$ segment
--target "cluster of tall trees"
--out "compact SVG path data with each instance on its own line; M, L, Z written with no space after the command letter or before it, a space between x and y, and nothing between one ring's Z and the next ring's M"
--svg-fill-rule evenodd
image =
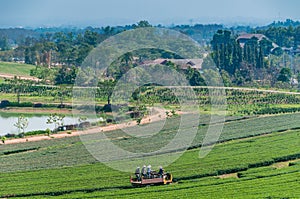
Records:
M8 38L3 36L1 37L0 38L0 51L5 51L10 49L10 44L9 46Z
M25 63L30 64L42 65L46 66L51 67L52 63L58 63L58 64L71 66L72 65L80 65L81 63L90 51L93 48L99 43L104 40L108 36L101 34L88 30L81 34L75 34L71 32L68 33L60 32L53 34L47 34L37 39L28 37L26 39L24 45L19 46L17 50L20 50L24 52Z
M254 36L241 45L239 42L237 35L233 35L231 31L227 30L218 30L214 36L211 42L212 53L211 53L213 60L215 64L220 70L224 75L231 77L232 82L238 85L244 84L246 82L253 82L254 80L267 81L272 84L274 84L280 72L278 68L270 65L269 55L277 56L282 54L282 51L280 47L275 48L270 40L266 38L259 39ZM286 78L279 78L278 81L286 80L287 83ZM271 64L275 64L272 61Z
M215 63L217 67L226 71L231 75L232 75L238 70L242 68L247 65L253 68L261 68L268 67L268 63L264 59L264 57L270 54L273 47L272 42L266 39L265 38L259 41L257 37L253 37L246 42L243 47L242 47L237 39L237 37L231 34L231 31L225 30L218 30L216 34L213 36L213 40L211 42L212 49L213 51L212 56Z
M65 32L48 33L44 34L39 37L27 37L24 42L15 49L14 52L18 52L21 60L24 59L25 63L37 65L36 69L32 71L32 75L38 76L41 79L48 78L53 71L57 71L53 80L55 84L73 84L76 77L77 68L84 60L90 51L102 41L111 35L114 30L110 27L103 28L103 33L87 30L81 33Z
M222 29L224 29L223 25L215 24L204 24L206 25L201 24L197 24L193 25L177 25L171 28L182 33L188 35L199 43L202 44L206 45L207 42L209 42L217 30Z
M260 33L265 35L277 44L282 47L293 48L297 48L298 45L300 45L300 25L296 26L287 26L289 27L281 26L271 26L265 29L258 30L255 32Z
M239 44L231 34L231 32L226 30L218 30L216 34L213 36L213 40L211 42L212 49L213 51L212 56L215 63L218 68L223 69L229 73L230 74L234 74L234 73L240 66L242 59L242 49Z

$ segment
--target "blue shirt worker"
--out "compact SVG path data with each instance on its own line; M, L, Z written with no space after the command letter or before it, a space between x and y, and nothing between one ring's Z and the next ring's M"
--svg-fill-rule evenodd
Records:
M146 165L145 164L142 168L141 173L143 177L146 177L147 175Z
M147 170L147 175L150 179L151 175L151 165L148 165Z

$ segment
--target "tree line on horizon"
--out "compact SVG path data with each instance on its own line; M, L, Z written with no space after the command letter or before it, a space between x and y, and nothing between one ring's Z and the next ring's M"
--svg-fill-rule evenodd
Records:
M187 25L178 25L171 28L197 39L199 43L207 45L211 48L211 57L223 76L231 84L240 85L257 80L266 81L273 86L277 81L289 82L293 72L286 66L283 67L279 64L281 57L285 55L280 47L297 49L300 43L300 24L291 20L287 20L284 22L274 22L268 26L253 28L239 26L230 28L225 28L221 25L214 24L208 25L197 24L193 26ZM107 38L120 32L141 27L151 27L152 25L147 21L141 21L136 24L126 26L95 28L89 27L85 29L49 28L33 30L15 29L9 29L9 33L13 33L10 40L4 33L4 30L0 30L0 60L5 61L23 61L28 64L38 65L35 71L34 69L31 74L40 78L45 78L50 75L55 67L54 84L70 84L74 83L77 71L77 67L81 64L90 51ZM138 62L133 60L133 55L128 54L122 57L111 73L115 78L120 76L126 71L124 68L133 68ZM237 40L237 35L246 29L251 33L257 33L264 34L268 39L263 39L259 41L254 37L247 41L243 48ZM170 53L152 50L144 57L148 58L169 57ZM187 73L192 78L196 79L193 83L194 85L203 84L203 80L196 72L189 69ZM278 44L279 48L273 49L272 42ZM298 75L299 71L294 71L294 75ZM16 42L13 47L11 40ZM151 53L156 55L150 56Z

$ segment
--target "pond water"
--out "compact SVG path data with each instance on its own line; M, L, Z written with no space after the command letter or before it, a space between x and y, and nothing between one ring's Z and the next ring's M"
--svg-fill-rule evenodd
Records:
M13 125L18 121L18 114L0 113L0 136L3 135L10 133L11 134L18 134L19 132L18 128ZM37 130L44 130L48 128L52 130L55 128L55 124L48 124L46 123L49 116L47 115L33 115L27 116L23 116L28 119L28 126L25 130L25 132ZM66 116L63 120L63 125L74 124L79 123L78 118L70 116ZM86 121L97 121L94 119L89 119Z

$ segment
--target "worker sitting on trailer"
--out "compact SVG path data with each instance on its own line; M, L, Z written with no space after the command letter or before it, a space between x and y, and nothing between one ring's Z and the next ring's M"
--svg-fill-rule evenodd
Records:
M141 174L144 178L148 176L147 175L146 165L145 165L142 167Z
M136 178L139 180L140 180L140 167L137 167L135 171Z
M162 166L160 166L159 171L158 173L160 177L163 177L164 171Z
M151 165L148 165L147 170L147 177L150 178L151 178Z

